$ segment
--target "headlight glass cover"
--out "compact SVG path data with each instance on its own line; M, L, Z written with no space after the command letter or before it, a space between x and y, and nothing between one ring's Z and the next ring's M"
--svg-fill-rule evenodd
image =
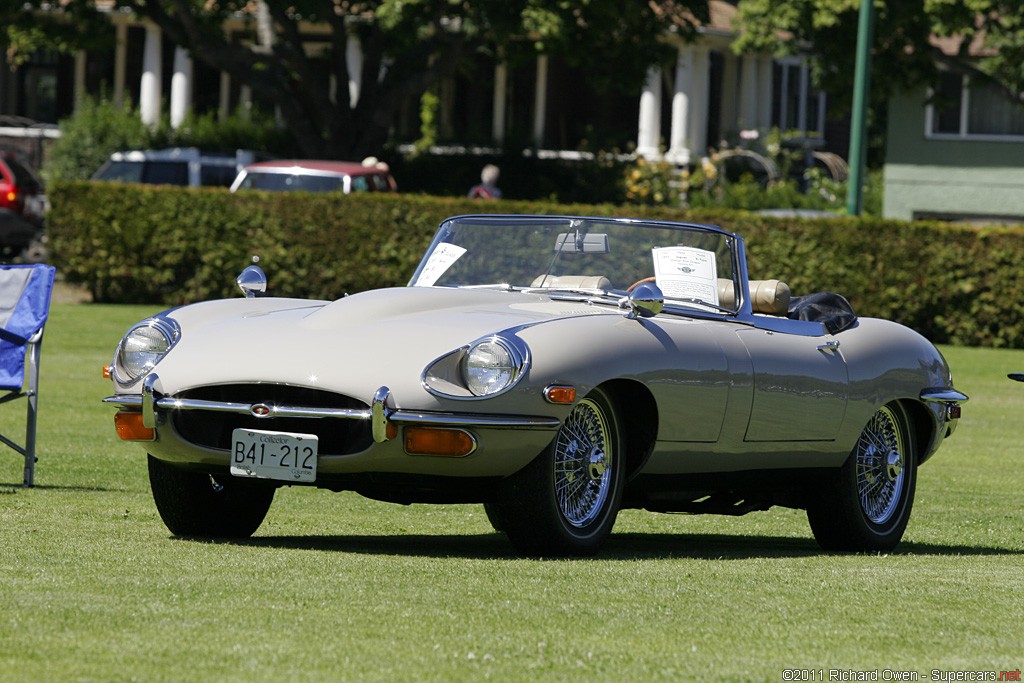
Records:
M510 345L499 338L492 338L474 343L467 351L463 363L463 373L466 386L475 396L487 396L500 392L514 383L521 371L523 363L518 353L514 353Z
M150 319L135 326L124 336L118 348L115 360L115 370L118 381L123 384L130 384L151 371L176 342L179 334L178 326L169 319Z

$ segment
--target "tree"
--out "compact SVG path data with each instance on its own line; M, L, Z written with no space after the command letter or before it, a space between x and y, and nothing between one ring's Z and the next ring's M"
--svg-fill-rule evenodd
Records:
M595 0L573 3L556 0L270 0L117 0L117 4L155 22L175 43L188 49L193 57L226 72L275 106L307 155L358 158L380 148L399 108L457 72L458 67L485 54L515 64L541 53L560 55L574 66L592 66L594 86L638 91L649 65L667 59L670 49L660 38L668 31L692 37L697 23L708 19L707 0L645 0L624 11L619 0ZM353 103L345 86L335 88L333 97L324 84L328 75L341 85L349 80L349 41L358 40L362 56L359 100ZM222 25L232 15L250 16L252 29L243 43L226 38ZM310 23L326 29L327 49L313 57L305 49L303 32ZM86 15L93 2L70 0L63 4L65 11ZM37 11L35 31L47 13Z
M874 24L872 98L878 104L884 103L895 90L938 81L939 65L995 81L1011 97L1024 101L1024 18L1019 0L873 0L876 15ZM743 0L739 6L739 28L743 31L735 46L742 51L769 51L779 54L806 54L812 64L816 85L830 94L838 112L848 110L852 93L859 0ZM938 47L937 39L951 39L958 50L950 56Z

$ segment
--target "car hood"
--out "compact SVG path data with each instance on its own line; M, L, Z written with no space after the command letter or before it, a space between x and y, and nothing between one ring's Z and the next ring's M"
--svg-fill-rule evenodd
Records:
M617 307L553 300L544 295L502 291L442 288L392 288L355 294L333 302L267 298L222 300L182 307L167 314L181 325L181 339L155 369L161 380L161 392L173 394L195 386L244 382L266 382L305 385L343 393L367 400L379 386L419 392L422 372L433 360L485 336L504 331L512 335L524 327L564 318L601 315L622 316Z

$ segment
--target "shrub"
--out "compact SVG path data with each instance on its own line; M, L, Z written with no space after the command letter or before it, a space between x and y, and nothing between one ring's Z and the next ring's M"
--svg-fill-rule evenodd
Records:
M139 111L128 104L120 108L110 101L85 98L72 115L60 122L61 136L50 148L44 170L49 182L88 179L115 151L172 147L196 147L213 151L218 150L245 149L288 156L298 152L290 135L277 128L272 118L256 116L250 119L237 114L221 121L214 113L200 115L190 114L178 129L172 129L167 120L152 129L141 122Z
M656 206L678 206L679 202L678 178L679 174L671 164L665 161L649 161L639 156L634 162L625 167L624 180L626 202L630 204Z
M724 210L682 210L663 207L558 204L512 201L487 202L416 195L315 195L300 193L230 193L223 189L132 186L101 183L70 183L54 186L49 228L53 260L67 281L86 284L97 301L176 304L214 297L235 296L233 278L257 253L268 273L273 295L335 299L346 292L406 284L439 222L449 215L484 212L612 215L717 224L745 236L750 276L755 279L776 277L786 280L797 295L826 289L846 295L860 315L892 319L917 330L934 342L1024 348L1024 283L1019 276L1019 264L1024 262L1024 230L1005 227L974 227L923 222L912 223L869 219L820 219L774 218Z
M145 148L149 144L150 132L142 122L137 111L129 105L118 107L109 101L98 101L87 97L80 102L73 115L60 122L61 136L50 147L44 171L49 182L65 180L87 180L116 150Z

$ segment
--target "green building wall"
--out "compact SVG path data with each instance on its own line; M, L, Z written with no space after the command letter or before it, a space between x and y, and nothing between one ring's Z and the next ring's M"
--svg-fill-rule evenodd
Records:
M896 95L890 103L884 183L883 215L887 218L908 219L933 217L955 219L1024 222L1024 140L948 140L928 139L925 135L926 91L922 90Z

